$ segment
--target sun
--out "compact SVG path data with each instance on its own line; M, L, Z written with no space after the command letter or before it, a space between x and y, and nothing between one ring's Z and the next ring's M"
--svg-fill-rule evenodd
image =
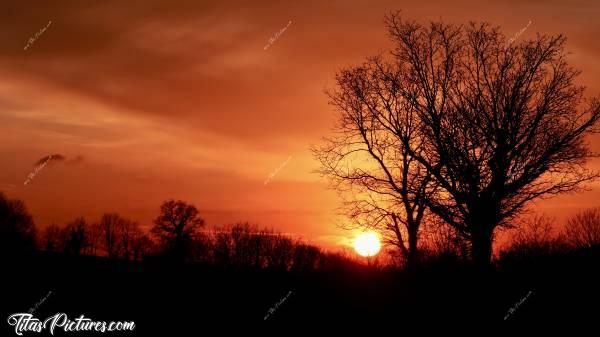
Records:
M357 236L354 241L354 248L359 255L364 256L373 256L377 254L381 248L381 244L379 239L376 233L372 232L366 232Z

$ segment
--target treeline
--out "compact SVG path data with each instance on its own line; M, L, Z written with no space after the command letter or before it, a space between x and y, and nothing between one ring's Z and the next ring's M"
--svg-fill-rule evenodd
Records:
M345 269L360 268L364 263L352 254L327 252L318 247L269 229L242 223L208 229L194 206L183 201L167 200L161 205L159 214L154 220L154 225L146 231L136 222L115 213L106 213L93 223L81 216L62 226L53 224L38 232L30 214L21 200L9 200L0 192L0 248L5 256L35 250L56 254L96 256L129 261L142 261L146 260L213 265L236 268L247 267L297 271L321 269ZM600 246L600 207L581 212L570 218L559 232L555 220L546 216L534 216L514 225L514 229L496 255L498 261L527 261ZM419 249L418 264L424 266L440 263L469 262L470 248L469 242L457 234L451 227L432 224L424 228ZM407 265L406 255L390 244L380 255L370 259L369 266L378 268L383 267L402 268Z
M320 269L353 268L357 266L356 260L345 254L327 252L316 246L301 241L266 228L262 229L247 223L239 223L234 225L226 226L200 233L196 240L196 251L192 256L195 261L227 267L251 267L295 271L302 271Z
M51 252L60 252L75 255L88 255L105 256L111 258L120 258L128 260L140 260L152 250L153 244L149 236L142 231L138 223L122 217L114 213L103 214L98 223L89 223L84 217L79 217L62 227L54 224L45 228L38 242L38 247L43 250Z
M525 262L542 259L548 257L562 255L579 251L588 251L597 252L600 247L600 207L582 211L568 219L561 230L557 230L558 225L554 219L544 215L536 215L524 220L521 228L512 235L509 242L499 253L498 260L505 262Z
M523 217L516 223L512 225L496 238L500 244L497 250L493 261L497 264L510 263L527 263L550 257L554 257L582 251L593 251L597 252L600 248L600 206L582 211L568 218L562 226L556 219L543 214L534 214L528 217ZM448 262L447 260L465 262L470 260L470 247L469 242L456 233L448 226L425 226L418 260L420 264L427 265L441 261ZM402 266L406 264L406 258L396 250L390 252L394 265Z
M154 226L149 230L145 230L136 222L115 213L106 213L96 222L91 222L83 217L79 217L62 226L53 224L38 232L34 223L23 202L19 200L9 200L0 193L0 219L2 234L2 247L9 253L31 250L74 256L84 255L131 261L165 261L169 263L196 263L238 268L247 267L293 271L301 271L323 269L355 268L359 266L356 260L345 254L325 252L318 247L269 229L245 223L241 223L209 229L205 229L205 223L194 206L182 201L168 200L161 205L160 213L154 220Z

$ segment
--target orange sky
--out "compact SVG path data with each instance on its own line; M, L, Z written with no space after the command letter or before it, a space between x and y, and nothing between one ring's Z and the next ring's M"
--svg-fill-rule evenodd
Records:
M312 172L318 165L307 149L330 131L334 117L323 91L333 85L333 76L340 67L354 64L389 47L381 20L385 12L401 9L406 17L422 21L439 18L458 23L482 19L501 26L508 39L532 22L519 38L528 38L537 33L567 35L571 63L583 71L580 82L588 87L586 94L600 94L600 43L600 1L501 1L307 1L101 1L41 2L0 4L0 156L0 192L25 201L39 226L65 222L81 215L96 221L104 211L117 211L149 227L162 201L170 197L195 203L210 226L245 220L300 235L309 242L332 247L349 235L336 227L337 194L327 190L325 181ZM589 192L536 203L538 208L561 219L579 209L599 205L600 187ZM64 154L66 161L44 167L27 185L23 185L35 162L50 154ZM46 27L26 51L28 40ZM268 49L269 39L285 28ZM600 151L597 140L593 147Z

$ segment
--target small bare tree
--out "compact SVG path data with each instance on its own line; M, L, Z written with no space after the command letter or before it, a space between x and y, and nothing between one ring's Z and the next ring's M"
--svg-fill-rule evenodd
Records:
M537 214L521 220L521 225L517 228L517 232L514 233L512 237L512 244L515 246L542 246L548 244L553 238L554 227L556 226L554 219L542 214Z
M131 256L133 261L140 261L151 251L152 247L152 242L146 233L140 230L135 232L131 242L131 251L132 255Z
M70 222L62 229L64 242L63 245L63 251L68 254L79 255L83 254L87 246L88 238L88 229L89 227L86 221L83 217L79 217L74 220Z
M123 222L122 226L118 240L122 257L127 260L133 258L134 250L134 246L138 237L142 235L141 231L137 222L127 220Z
M61 239L61 228L56 224L52 224L44 229L41 244L43 249L49 252L56 252L62 250L63 243Z
M87 239L86 254L97 256L98 254L98 250L102 248L103 240L104 239L102 229L99 223L93 223L88 226L87 235Z
M600 207L598 208L589 209L577 214L568 220L565 230L565 235L569 243L575 247L581 248L584 247L591 247L600 245Z
M123 226L126 220L119 215L115 213L107 213L102 216L100 221L98 225L102 238L102 245L106 254L110 258L117 258L120 252L119 241L119 237Z

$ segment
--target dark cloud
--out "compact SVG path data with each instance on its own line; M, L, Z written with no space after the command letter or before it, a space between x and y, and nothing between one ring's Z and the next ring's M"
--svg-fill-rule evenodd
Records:
M54 162L55 163L59 162L63 162L68 165L77 165L82 163L84 159L83 155L78 155L73 158L69 159L67 159L64 155L60 154L53 154L40 158L34 165L34 166L38 166L46 163L46 164Z
M57 162L64 161L65 159L65 157L63 155L59 154L53 154L43 157L37 161L34 165L34 166L38 166L52 162Z

